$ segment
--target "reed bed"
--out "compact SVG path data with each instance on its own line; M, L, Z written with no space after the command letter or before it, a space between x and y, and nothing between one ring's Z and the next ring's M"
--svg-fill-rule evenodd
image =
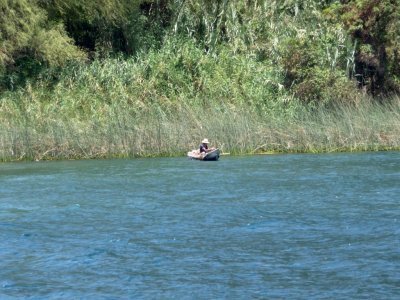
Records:
M197 147L200 140L204 137L211 139L212 144L231 154L247 154L277 152L314 152L400 150L400 102L397 97L390 105L378 105L367 101L358 107L342 107L331 110L323 109L312 112L302 112L286 118L261 115L253 112L246 107L224 105L205 107L194 107L184 102L170 110L156 104L140 112L130 110L112 103L98 108L102 113L89 119L70 117L67 112L61 113L54 107L43 106L40 111L27 107L23 113L16 107L5 112L6 105L3 101L2 113L8 112L8 118L1 117L0 130L0 160L5 161L31 160L80 159L126 157L171 156L183 156L187 151Z
M55 83L46 78L17 91L4 93L0 97L0 161L107 158L116 157L180 156L198 146L199 141L205 137L209 138L214 146L232 154L245 154L275 152L315 152L379 150L400 149L400 97L392 97L383 104L372 101L367 97L355 96L356 101L327 106L309 106L295 100L292 94L281 85L282 73L267 61L260 61L222 49L217 56L207 55L190 42L183 45L171 44L157 52L151 52L136 59L108 59L85 65L66 68Z

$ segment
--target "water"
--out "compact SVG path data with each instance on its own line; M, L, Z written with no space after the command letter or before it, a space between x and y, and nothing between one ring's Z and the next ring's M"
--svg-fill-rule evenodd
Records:
M223 157L217 162L190 161L185 158L24 163L0 164L0 299L398 299L400 295L400 154L396 152L318 155L284 155L241 157Z

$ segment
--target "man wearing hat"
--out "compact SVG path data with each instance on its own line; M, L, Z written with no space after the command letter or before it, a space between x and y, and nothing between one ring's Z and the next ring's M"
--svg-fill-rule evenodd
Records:
M208 146L209 142L207 138L203 139L200 145L200 153L207 153L211 151L212 151L212 149L208 149Z

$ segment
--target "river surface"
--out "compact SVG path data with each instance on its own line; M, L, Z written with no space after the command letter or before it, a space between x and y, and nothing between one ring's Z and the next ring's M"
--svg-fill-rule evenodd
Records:
M400 152L379 152L358 154L288 155L273 155L242 157L223 156L218 162L191 161L185 158L75 161L0 164L0 299L400 299Z

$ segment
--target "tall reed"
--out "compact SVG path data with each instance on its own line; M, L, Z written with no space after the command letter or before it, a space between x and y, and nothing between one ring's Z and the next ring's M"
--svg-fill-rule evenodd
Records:
M89 65L77 66L65 69L59 81L52 87L47 79L14 92L2 94L0 100L0 161L23 160L155 156L168 156L183 155L197 145L202 138L207 137L223 151L234 154L259 153L271 151L288 152L353 151L363 150L400 149L399 133L400 99L394 96L386 105L373 103L367 97L332 108L306 106L296 101L291 92L281 86L282 74L269 61L260 61L243 54L234 54L227 48L222 48L217 56L206 55L192 43L170 44L158 52L150 52L136 59L111 59L96 61Z
M226 152L237 154L276 152L311 152L356 151L400 149L400 102L397 97L390 106L382 106L366 102L360 107L340 107L333 111L324 109L314 112L300 112L292 117L282 118L267 117L248 110L248 106L215 105L205 108L185 102L180 103L173 110L164 108L156 104L140 112L133 112L121 106L105 105L100 108L103 115L83 120L61 115L55 108L43 107L41 112L27 108L25 116L21 117L19 110L15 111L12 119L1 119L0 157L2 161L21 160L63 159L150 156L178 156L185 155L186 151L196 148L203 137L209 137L213 144Z

